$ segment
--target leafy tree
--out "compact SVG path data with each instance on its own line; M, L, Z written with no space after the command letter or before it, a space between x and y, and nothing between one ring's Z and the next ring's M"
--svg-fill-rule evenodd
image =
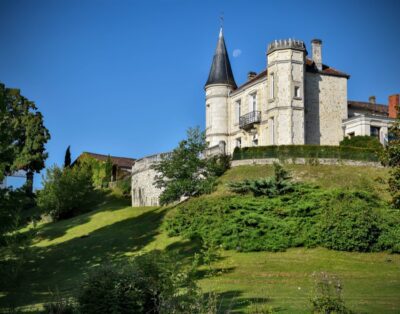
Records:
M198 128L190 128L187 132L187 139L181 141L171 154L166 155L161 162L152 167L158 172L155 178L155 186L163 189L160 199L160 204L166 204L177 201L183 197L195 196L211 192L215 186L216 178L224 172L229 166L229 159L225 156L220 157L204 158L203 153L207 147L205 139L205 134Z
M51 215L54 220L58 220L71 217L82 212L83 209L90 204L94 190L92 178L91 168L84 164L82 165L77 165L72 168L61 168L56 166L56 165L48 169L44 178L43 189L38 193L37 202L42 211Z
M105 173L105 177L104 179L103 186L107 186L108 184L112 179L112 172L113 164L110 156L109 154L105 163L104 169Z
M64 164L64 168L69 168L71 165L71 157L70 146L68 146L66 151L65 153Z
M392 204L394 208L400 209L400 116L398 115L396 120L393 124L389 129L389 142L381 156L381 160L384 165L392 168L390 172L389 185L389 190L391 194L392 198Z
M33 102L29 100L20 94L20 90L7 88L2 84L0 84L0 126L1 130L0 135L0 180L9 173L20 170L24 170L27 174L27 182L26 187L28 192L31 193L33 186L33 177L35 172L38 173L45 167L45 161L48 155L45 151L45 145L50 138L49 132L43 122L43 117Z

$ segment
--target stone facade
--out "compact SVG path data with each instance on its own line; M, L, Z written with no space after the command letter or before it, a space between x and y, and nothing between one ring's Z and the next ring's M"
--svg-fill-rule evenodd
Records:
M218 54L217 50L205 89L206 97L205 109L206 119L206 138L210 145L214 146L223 141L226 145L227 153L232 153L235 147L241 147L275 145L300 145L304 144L327 145L338 145L345 136L351 134L371 134L360 130L346 129L354 124L345 122L349 117L349 107L347 95L347 82L349 75L328 66L322 63L322 41L317 39L312 41L311 45L313 54L311 59L307 57L307 50L303 41L290 39L275 41L268 45L267 54L267 68L258 74L249 71L248 81L237 87L231 70L229 60L224 60L228 56L222 55L217 58ZM381 141L387 134L389 125L393 120L387 119L387 111L382 114L374 113L374 121L380 120L379 127L382 134ZM223 60L229 70L227 75L215 76L215 60ZM365 113L370 114L372 109L358 111L353 108L351 114L361 115ZM220 34L220 40L224 41ZM210 80L211 76L215 81Z
M167 153L163 153L145 157L137 160L132 168L131 194L133 207L146 206L159 206L159 197L163 190L154 186L154 179L157 174L157 172L151 167L155 164L161 160Z

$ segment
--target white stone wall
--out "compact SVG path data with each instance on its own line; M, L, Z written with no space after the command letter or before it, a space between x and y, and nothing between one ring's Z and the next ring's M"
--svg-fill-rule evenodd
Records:
M331 145L338 145L343 138L342 120L347 119L348 114L347 109L347 79L343 77L330 76L313 73L306 73L305 82L305 124L306 144Z
M159 206L159 197L163 190L154 186L154 179L157 174L155 170L150 167L160 161L165 154L158 154L150 156L137 160L132 168L132 184L131 191L132 203L132 207L147 206Z
M228 96L231 90L231 86L215 84L206 87L206 139L210 146L218 145L220 141L228 142L228 123L229 119L228 112Z
M356 116L348 119L343 122L345 136L349 136L351 133L355 136L363 136L367 135L367 136L371 135L371 126L378 127L380 128L379 136L379 140L383 145L387 139L390 126L395 120L390 118L377 116L375 117L371 116L359 115L361 116Z

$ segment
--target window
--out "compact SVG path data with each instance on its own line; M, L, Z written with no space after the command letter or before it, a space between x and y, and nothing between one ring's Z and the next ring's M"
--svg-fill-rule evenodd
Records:
M294 97L297 98L301 98L300 88L299 86L295 86L294 89Z
M352 133L348 133L347 135L350 139L351 138L355 136L355 132L350 132Z
M271 145L275 145L275 137L274 122L274 118L272 118L274 117L270 118L268 122L269 134L269 144Z
M379 127L371 126L370 129L370 135L374 137L377 137L379 140L380 134L380 129Z
M270 83L269 81L270 85L269 83L270 93L269 92L270 96L270 99L273 99L274 97L274 90L275 86L273 85L275 85L274 78L274 73L271 73L270 76Z
M257 111L257 97L256 93L252 93L254 94L250 94L249 105L249 112L253 111Z
M253 138L252 142L253 146L258 146L258 136L256 133L254 136L253 134Z
M241 101L239 100L235 102L235 112L236 110L235 119L235 123L239 123L239 121L241 113Z
M211 127L211 111L210 104L207 104L206 107L206 129Z
M236 147L241 148L241 138L239 137L240 138L236 138Z

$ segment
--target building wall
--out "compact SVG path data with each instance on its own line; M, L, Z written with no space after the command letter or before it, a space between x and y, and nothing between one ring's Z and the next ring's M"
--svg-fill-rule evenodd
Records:
M165 154L156 154L158 155L153 155L137 160L132 168L132 180L131 189L132 203L132 207L147 206L159 206L159 197L163 190L154 186L154 179L157 174L157 172L151 167L155 164L160 161Z
M344 121L345 136L355 135L354 136L371 136L371 127L379 127L379 139L382 144L385 144L385 140L387 140L388 132L390 126L394 121L394 119L388 118L368 116L361 115L363 116L356 116Z
M347 79L342 77L331 76L314 73L306 73L305 86L305 122L306 144L333 145L338 145L343 138L343 134L342 121L348 117L347 106Z

